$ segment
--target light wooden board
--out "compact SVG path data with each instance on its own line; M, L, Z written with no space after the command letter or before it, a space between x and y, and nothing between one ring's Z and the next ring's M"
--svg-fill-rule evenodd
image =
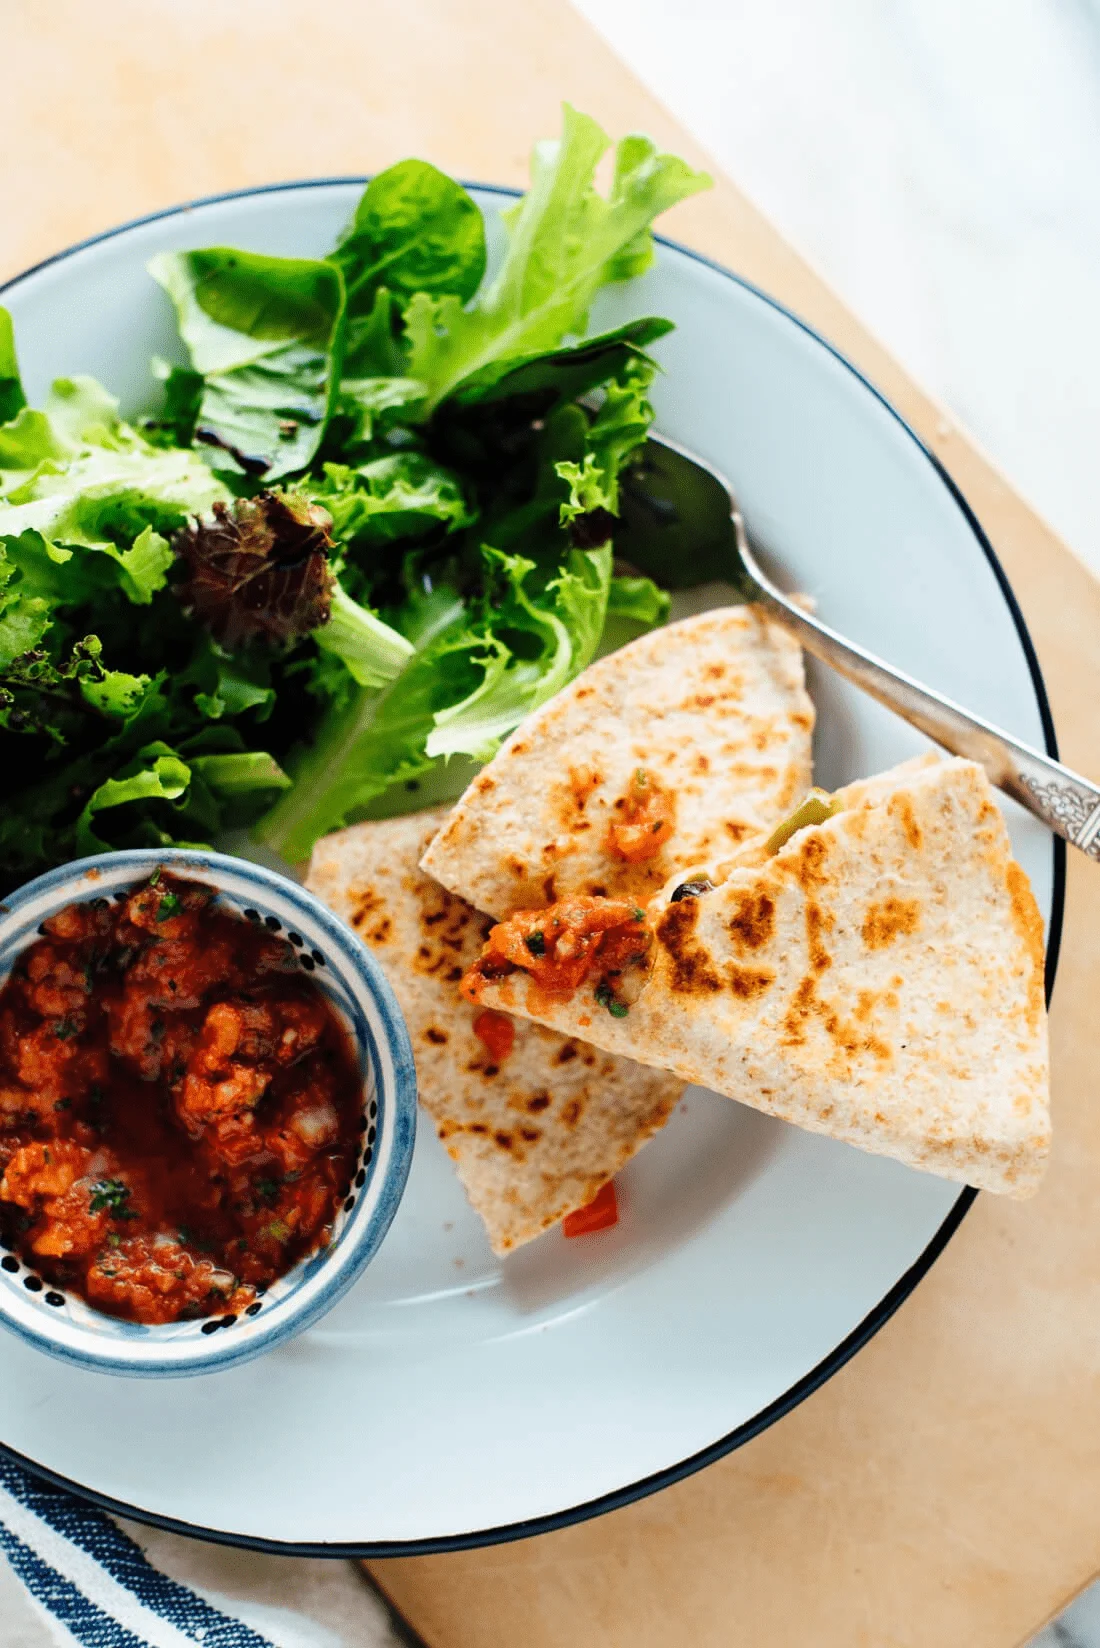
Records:
M376 1576L434 1648L729 1648L962 1648L1013 1648L1100 1568L1100 1126L1097 979L1100 975L1100 869L1071 863L1063 955L1053 1010L1056 1159L1045 1189L1030 1205L980 1200L931 1276L863 1354L783 1423L699 1476L605 1519L511 1547L373 1564ZM596 115L614 133L641 127L698 163L705 157L562 0L288 0L5 0L0 18L7 156L0 186L0 273L7 274L112 223L201 194L279 179L368 171L415 152L467 178L522 182L531 140L554 130L563 96ZM719 258L778 296L838 344L885 391L948 466L989 534L1015 586L1040 654L1066 759L1099 774L1100 587L951 422L928 400L729 181L670 215L668 231ZM731 96L752 63L731 64Z

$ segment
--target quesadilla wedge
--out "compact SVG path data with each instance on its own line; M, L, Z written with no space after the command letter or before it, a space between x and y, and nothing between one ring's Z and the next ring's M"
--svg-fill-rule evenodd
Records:
M1013 859L1003 818L983 769L970 762L932 756L842 790L773 852L755 843L719 885L672 883L644 909L625 900L580 898L516 915L493 930L481 959L462 984L468 999L535 1020L703 1085L785 1120L962 1182L1022 1197L1036 1190L1050 1141L1042 923L1025 874Z
M576 1038L470 1006L459 994L459 979L478 956L489 922L417 869L417 858L446 815L436 811L354 826L322 839L315 848L307 885L358 932L384 967L404 1012L413 1048L421 1100L455 1164L467 1196L484 1223L494 1251L501 1255L528 1241L588 1202L666 1121L685 1086L678 1078L595 1049Z
M579 893L647 900L674 874L729 855L742 843L769 834L810 785L813 707L805 689L801 649L788 633L753 605L708 611L648 634L596 663L522 724L469 787L426 852L421 865L432 877L494 916Z

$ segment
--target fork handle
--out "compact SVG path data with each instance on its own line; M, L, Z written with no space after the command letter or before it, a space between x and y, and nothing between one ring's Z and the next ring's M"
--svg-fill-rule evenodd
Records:
M992 782L1058 834L1092 858L1100 861L1100 788L1053 759L1018 740L839 635L820 620L802 610L769 580L749 550L740 521L735 519L743 565L755 583L760 604L796 635L805 649L950 752L982 764Z

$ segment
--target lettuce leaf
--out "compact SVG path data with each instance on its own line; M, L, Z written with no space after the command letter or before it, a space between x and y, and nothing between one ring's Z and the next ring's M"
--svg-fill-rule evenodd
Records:
M582 342L507 363L503 369L496 363L465 380L452 397L457 406L536 398L548 409L564 400L574 400L604 385L609 379L622 377L632 361L648 359L642 351L674 329L673 322L657 317L643 317Z
M363 815L372 801L394 784L413 782L436 765L423 751L437 712L472 692L481 674L473 656L482 650L482 639L465 628L465 607L440 630L426 632L426 641L394 683L384 690L359 689L331 706L310 743L286 759L294 785L255 826L255 837L294 863L307 859L317 838Z
M196 687L193 701L196 709L202 717L215 721L253 711L256 723L266 720L274 707L276 692L271 683L271 656L257 648L240 649L232 654L221 646L205 631L200 637L187 670L176 677L179 687Z
M189 349L192 368L204 378L194 438L217 449L216 466L271 481L305 468L316 454L337 389L342 364L345 303L343 280L337 265L321 260L282 258L219 247L156 256L148 268L175 304L181 336Z
M487 549L486 554L502 573L494 600L494 628L485 633L481 658L484 676L474 691L455 704L435 714L423 748L427 757L467 755L482 762L489 759L502 741L528 714L552 697L593 659L604 624L611 572L610 544L593 551L571 551L565 569L535 598L524 587L535 563ZM538 642L538 650L531 658L514 651L501 639L501 635L526 635Z
M226 796L249 794L256 791L282 790L290 787L292 781L270 754L264 751L240 751L194 756L189 762L191 774L198 777L215 793Z
M414 621L420 624L419 644L403 672L382 691L361 690L331 707L312 744L287 762L294 786L256 826L258 837L293 862L304 860L319 836L363 816L373 802L394 784L415 782L454 756L486 760L523 717L548 699L592 660L603 628L611 576L611 549L608 544L593 552L571 551L565 568L541 585L533 561L484 547L485 590L473 607L451 590L413 601ZM459 765L461 788L467 769Z
M610 586L607 611L608 618L625 619L646 628L656 627L667 621L670 609L670 596L648 577L624 575L612 577Z
M6 423L15 417L26 404L15 348L13 325L9 311L0 306L0 423Z
M111 844L96 832L92 822L96 815L128 803L155 800L176 802L186 793L191 777L191 770L168 745L156 742L140 750L131 762L124 767L118 776L107 779L96 788L84 806L76 826L76 849L80 855L107 851Z
M711 182L675 156L660 154L648 139L634 136L619 143L611 192L606 198L595 189L593 174L610 141L596 122L565 104L561 139L537 144L532 157L532 185L526 196L505 215L510 239L501 269L465 309L457 295L414 294L404 313L409 340L408 374L428 384L427 412L476 375L481 381L507 363L557 348L568 334L583 334L592 301L602 284L640 271L650 257L649 225L657 215Z
M102 646L97 636L88 636L73 645L66 659L55 662L47 652L35 646L20 649L16 654L0 653L0 723L6 730L27 735L44 735L60 747L68 742L68 730L86 720L87 709L108 720L124 721L132 716L151 683L150 678L106 669L101 660Z
M348 380L367 377L402 377L406 370L406 350L401 330L401 306L392 292L384 285L375 292L371 309L366 313L358 313L347 322L343 368Z
M117 402L93 378L56 379L43 412L25 408L0 431L0 466L4 490L0 500L0 541L8 560L19 564L22 591L49 598L58 605L72 606L88 600L101 586L120 587L131 601L146 605L165 584L173 555L164 534L174 532L193 513L203 513L229 494L194 452L157 449L118 417Z
M310 499L324 506L332 518L333 537L342 545L375 546L414 536L437 527L449 532L470 524L475 517L467 502L461 482L453 472L419 452L411 451L381 457L357 466L324 464L323 479L305 484Z
M473 296L484 274L486 258L484 224L480 210L464 188L429 163L409 158L374 176L363 192L352 220L331 256L344 275L349 318L369 314L380 286L405 297L418 293L453 294L463 303Z
M357 685L372 688L384 687L401 673L414 652L412 644L373 613L355 602L337 581L333 592L328 623L314 632L314 637L321 650L339 658Z

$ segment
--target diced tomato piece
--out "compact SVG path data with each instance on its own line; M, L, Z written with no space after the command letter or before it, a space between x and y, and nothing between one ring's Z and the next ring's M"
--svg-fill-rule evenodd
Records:
M630 863L642 862L656 855L672 835L674 820L674 797L660 785L645 769L640 768L635 771L628 793L617 806L622 815L611 823L608 832L608 848L618 857Z
M512 1050L515 1039L515 1028L513 1020L506 1015L492 1010L486 1010L477 1015L473 1024L474 1034L483 1042L494 1062L500 1065Z
M519 910L491 929L482 955L462 980L460 990L464 997L477 1005L484 985L519 968L529 973L541 990L553 995L570 995L595 969L619 971L630 962L643 960L651 942L643 910L627 901L598 896L579 895L541 910Z
M591 1202L565 1216L562 1222L563 1233L568 1238L578 1237L614 1226L618 1221L618 1209L614 1180L609 1180L604 1184Z

